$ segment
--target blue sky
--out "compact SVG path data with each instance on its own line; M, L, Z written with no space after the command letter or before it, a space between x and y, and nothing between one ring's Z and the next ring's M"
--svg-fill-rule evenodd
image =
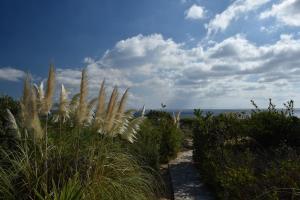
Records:
M265 107L268 98L273 98L278 105L290 99L294 99L297 107L300 97L300 20L300 0L150 0L91 0L87 1L79 0L45 1L31 0L1 0L0 5L0 92L17 97L21 95L22 78L25 72L29 71L37 83L45 79L50 61L54 61L57 71L57 86L63 83L72 95L77 92L80 78L80 69L87 67L90 79L90 97L97 95L100 82L106 77L108 89L117 84L122 90L127 87L131 88L130 105L139 107L146 103L146 107L157 108L163 101L170 108L246 108L251 106L249 102L252 98Z

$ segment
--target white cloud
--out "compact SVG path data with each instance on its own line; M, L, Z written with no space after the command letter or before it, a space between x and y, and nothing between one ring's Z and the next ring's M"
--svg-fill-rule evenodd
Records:
M280 22L286 25L299 27L300 25L300 0L281 0L281 2L277 4L273 4L272 8L260 14L260 18L263 19L269 18L270 17L274 17Z
M24 72L20 70L14 68L8 67L4 67L6 68L0 68L0 80L13 81L18 81L24 76Z
M198 5L194 4L195 5L192 5L189 9L185 11L185 19L195 20L199 19L203 19L205 16L205 9L202 7Z
M138 107L145 104L149 107L159 107L161 102L165 102L169 107L194 107L198 106L207 107L249 107L249 100L253 98L260 103L272 96L276 100L295 98L295 94L300 94L299 88L300 82L300 40L291 35L282 35L278 41L272 44L260 45L251 42L243 35L238 34L219 42L211 42L210 47L200 47L188 48L183 44L177 43L171 39L166 39L160 34L147 35L149 36L138 35L119 42L99 59L87 59L89 62L87 67L89 75L91 95L97 95L100 83L105 77L110 89L114 85L118 85L122 88L131 87L131 106ZM78 89L80 78L80 71L75 69L58 69L58 80L65 83L69 87Z
M208 24L207 27L208 31L208 35L221 31L224 31L230 24L233 20L237 20L239 18L243 15L251 11L253 11L257 9L263 5L269 2L271 0L236 0L226 9L221 13L216 15Z
M276 25L273 25L269 26L265 27L267 26L261 26L260 29L261 32L269 34L276 33L279 29L280 27Z

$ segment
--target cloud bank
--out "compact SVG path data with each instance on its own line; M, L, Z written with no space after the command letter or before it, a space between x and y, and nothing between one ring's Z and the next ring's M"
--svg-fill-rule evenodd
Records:
M255 99L257 103L265 105L269 97L274 98L275 102L280 103L289 99L300 99L300 33L284 33L278 27L282 25L286 26L299 27L300 0L284 0L271 4L271 0L235 0L226 9L209 20L205 8L195 4L185 11L185 18L191 20L208 20L207 29L207 37L215 33L217 41L208 41L210 37L193 46L167 38L160 34L143 35L139 34L119 41L104 53L95 57L87 57L83 59L88 72L90 92L91 97L97 96L101 81L105 79L109 90L116 85L122 90L128 87L130 88L130 106L136 108L141 107L144 103L149 108L159 108L161 102L167 104L168 108L194 108L200 106L204 108L241 108L250 107L250 99ZM255 11L257 24L262 23L258 33L272 35L272 39L256 43L252 41L244 34L236 33L223 39L224 34L216 34L225 32L230 25L250 13ZM74 94L78 92L80 83L81 69L73 66L57 68L57 79L59 83L64 83L67 89ZM24 75L23 71L13 68L0 68L0 80L17 81ZM267 23L262 21L273 17L277 23ZM188 4L192 1L183 1Z
M221 13L216 15L212 20L210 20L207 26L208 34L209 35L222 31L226 30L227 28L232 22L233 21L238 19L249 12L256 10L262 6L263 5L269 2L271 0L236 0L226 9Z
M0 80L13 81L18 81L23 78L23 77L25 73L23 71L10 67L6 67L4 68L0 68Z
M260 14L260 18L263 19L264 19L272 17L276 18L277 21L285 25L299 27L300 25L300 0L282 0L281 2L277 4L273 4L272 8Z
M249 107L249 100L255 98L261 101L276 94L277 100L283 101L287 97L291 98L295 96L297 89L300 83L300 57L300 40L291 35L282 35L274 44L258 45L249 41L244 35L237 34L220 42L210 42L213 44L207 47L199 46L188 48L183 43L177 43L170 38L165 38L161 34L139 35L117 42L113 48L108 50L98 59L86 58L90 83L91 95L96 95L101 81L105 78L110 86L117 85L122 88L131 87L132 107L145 104L149 107L159 107L161 101L172 107L182 107L189 108L201 105L208 107L234 107L238 104L242 107ZM80 69L58 69L58 80L72 89L78 87L80 79ZM262 95L265 99L260 99Z

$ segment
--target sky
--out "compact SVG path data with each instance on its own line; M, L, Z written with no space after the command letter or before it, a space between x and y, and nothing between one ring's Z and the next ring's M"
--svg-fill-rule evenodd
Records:
M35 83L45 82L50 62L55 64L57 75L57 88L64 84L70 96L78 92L82 68L87 68L89 79L89 98L95 97L98 93L101 81L106 80L108 90L112 90L113 86L118 86L122 91L130 87L129 106L138 108L145 104L147 108L159 108L162 102L169 108L250 108L252 98L260 107L265 107L270 97L280 108L284 102L293 99L296 107L300 107L300 0L129 0L63 0L59 1L19 0L0 0L0 93L20 98L23 78L27 71L31 74Z

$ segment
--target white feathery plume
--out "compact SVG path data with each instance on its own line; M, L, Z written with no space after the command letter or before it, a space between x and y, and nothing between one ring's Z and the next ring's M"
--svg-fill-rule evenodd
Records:
M34 91L31 92L30 107L30 126L33 130L35 134L35 136L39 139L43 138L43 130L41 126L40 120L38 114L36 102L36 95ZM32 89L33 91L33 88Z
M125 111L126 101L127 101L128 93L129 88L127 88L124 93L120 101L119 106L117 113L116 120L121 120Z
M180 124L180 119L181 111L178 111L177 115L176 116L176 123L178 129Z
M61 118L62 122L65 122L68 117L69 119L69 110L68 99L68 95L66 90L63 84L61 86L60 100L59 107L59 112L60 120Z
M143 105L141 115L141 117L144 117L145 115L146 110L145 105Z
M9 109L6 109L7 113L8 126L9 130L13 131L13 132L18 139L22 138L21 137L18 126L17 124L14 116Z
M37 99L40 101L42 101L44 98L44 84L42 80L41 83L39 85L35 84L34 83L34 88L36 92Z
M42 112L41 111L43 105L44 97L44 87L43 80L40 84L40 85L35 84L33 85L36 93L37 101L38 112Z
M175 126L177 122L177 120L175 114L175 112L174 111L172 116L173 118L173 122Z

